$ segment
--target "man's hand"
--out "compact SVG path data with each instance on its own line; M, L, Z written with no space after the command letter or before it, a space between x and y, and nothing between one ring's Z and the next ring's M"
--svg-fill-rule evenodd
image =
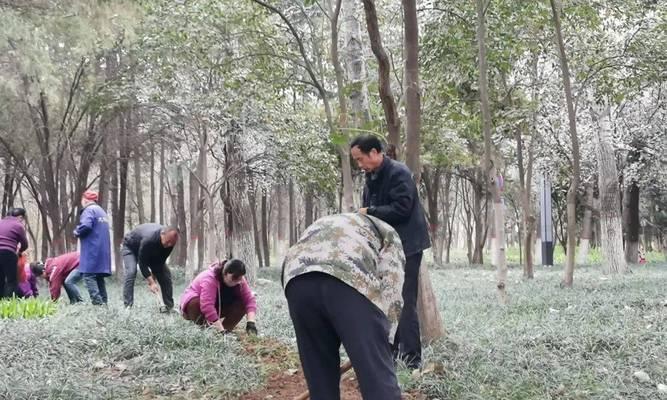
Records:
M369 209L365 208L360 208L358 211L359 213L363 215L367 215L367 210Z
M251 321L248 321L246 325L246 333L249 335L255 335L255 337L258 333L255 322Z
M148 287L149 285L149 290L154 294L158 294L160 289L159 288L154 279L153 276L149 276L147 279Z

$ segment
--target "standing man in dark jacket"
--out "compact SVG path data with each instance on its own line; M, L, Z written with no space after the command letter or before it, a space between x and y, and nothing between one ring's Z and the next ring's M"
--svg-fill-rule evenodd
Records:
M21 208L13 208L4 219L0 220L0 299L12 297L14 295L19 296L18 288L17 267L19 254L25 251L28 247L28 243L24 225L25 209Z
M134 285L136 278L138 264L143 276L147 281L150 291L156 294L161 290L164 307L160 312L170 312L174 306L172 281L170 272L167 266L166 261L178 240L180 232L177 227L167 227L153 223L146 223L138 226L132 231L125 235L122 248L122 254L124 266L124 284L123 291L124 303L126 307L132 307L134 298Z
M419 270L424 250L430 248L430 240L425 215L418 196L418 191L411 172L405 164L393 160L383 154L382 144L376 136L363 135L354 139L351 144L351 154L360 168L366 172L366 182L363 195L363 205L359 212L376 217L390 224L399 233L406 259L404 282L402 292L404 304L394 343L394 352L396 356L406 362L407 366L414 369L419 368L421 361L421 346L417 305Z
M107 214L102 207L97 204L98 196L97 192L91 191L85 191L80 202L83 208L80 218L80 222L74 232L74 236L80 238L80 260L79 269L89 293L93 305L106 305L108 300L105 282L105 278L111 276L111 245L109 221Z

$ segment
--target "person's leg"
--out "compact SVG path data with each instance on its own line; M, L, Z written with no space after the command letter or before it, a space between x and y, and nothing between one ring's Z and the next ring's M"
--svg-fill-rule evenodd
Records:
M3 255L4 262L5 268L5 293L6 297L10 298L13 296L22 297L18 289L18 278L17 274L18 272L17 268L18 264L18 256L14 253L9 251L5 251Z
M299 354L310 395L312 400L340 400L340 357L339 353L340 341L333 327L325 315L325 302L332 300L323 298L321 285L326 284L327 275L318 273L308 273L292 279L286 287L286 296L290 314L295 330Z
M170 270L165 266L163 270L153 271L153 273L160 287L163 302L167 310L171 310L174 306L173 293L173 285Z
M337 300L326 303L327 313L342 342L351 361L359 382L361 392L364 400L401 400L401 392L395 372L391 348L389 341L389 321L382 311L355 289L332 277L330 282L323 292L324 297Z
M83 273L83 279L89 293L90 298L93 305L100 305L104 304L98 285L97 274L93 273Z
M104 305L108 303L108 298L105 281L105 276L102 274L98 274L96 278L99 291L101 299Z
M6 272L5 274L6 266L6 262L4 258L4 252L0 252L0 299L2 299L6 297Z
M185 319L193 322L198 325L205 325L206 320L200 309L200 297L195 297L187 303L184 309L182 314Z
M221 318L223 318L222 324L225 330L232 331L238 324L243 318L246 314L246 310L245 306L242 301L238 300L233 303L229 305L223 305L219 313Z
M76 303L83 302L83 299L77 286L77 283L83 279L82 275L77 268L70 272L65 280L63 285L70 301L70 304L74 304Z
M402 290L402 295L404 303L397 330L394 342L394 347L395 355L406 363L409 368L419 368L421 361L421 346L419 324L417 311L418 283L419 271L423 252L406 257L404 284Z
M121 250L121 254L123 259L124 271L123 298L125 307L130 307L133 305L134 293L134 288L137 272L137 259L133 252L127 247L123 245Z

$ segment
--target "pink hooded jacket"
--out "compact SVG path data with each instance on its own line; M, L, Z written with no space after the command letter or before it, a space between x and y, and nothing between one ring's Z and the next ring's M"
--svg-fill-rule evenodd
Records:
M220 318L216 307L221 284L215 273L215 268L220 264L216 262L211 265L194 279L187 288L181 297L180 302L180 309L183 312L187 304L193 299L199 297L201 311L209 323L214 323ZM241 300L245 307L247 313L256 312L257 307L255 298L245 278L239 284L233 288L236 298Z

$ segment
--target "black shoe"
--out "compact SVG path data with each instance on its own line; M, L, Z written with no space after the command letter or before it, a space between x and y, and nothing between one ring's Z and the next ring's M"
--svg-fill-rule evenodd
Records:
M165 307L167 306L162 306L161 308L160 306L159 312L163 314L170 314L174 312L173 308Z

